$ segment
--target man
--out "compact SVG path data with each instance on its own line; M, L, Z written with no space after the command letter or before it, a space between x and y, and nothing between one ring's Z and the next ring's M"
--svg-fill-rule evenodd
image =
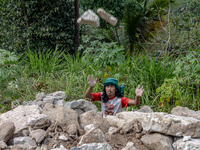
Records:
M136 105L136 106L140 104L140 98L143 94L144 90L142 85L141 89L139 84L135 91L136 93L136 95L135 100L132 100L125 97L123 97L123 90L125 86L126 85L120 86L118 86L118 80L111 78L108 79L103 83L104 87L103 92L96 93L92 93L93 89L97 82L97 78L95 81L92 74L92 77L89 76L88 78L89 82L89 87L85 93L85 97L90 99L93 101L101 101L101 107L103 114L104 118L107 115L116 115L116 113L123 112L123 107L127 108L125 107L132 105Z

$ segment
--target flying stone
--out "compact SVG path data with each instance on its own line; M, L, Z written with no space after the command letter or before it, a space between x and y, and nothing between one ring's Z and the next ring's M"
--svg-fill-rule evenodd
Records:
M97 12L100 16L100 17L109 23L113 26L115 26L117 22L117 19L110 14L106 12L106 11L101 8L100 7L97 11Z
M85 11L83 15L78 18L77 23L82 24L86 24L93 25L97 27L101 24L99 22L99 18L92 10L88 9L90 10Z

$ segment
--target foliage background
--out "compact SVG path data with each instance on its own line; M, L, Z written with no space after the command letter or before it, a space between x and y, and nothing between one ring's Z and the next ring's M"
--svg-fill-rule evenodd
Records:
M139 83L144 86L145 92L142 97L140 106L132 106L128 110L137 109L143 105L149 105L155 111L161 111L170 112L172 108L179 105L185 107L195 110L200 110L200 45L200 39L199 0L191 0L193 1L181 0L172 1L164 0L119 0L115 1L111 0L106 1L80 0L80 15L89 8L96 12L98 7L103 8L119 20L117 26L113 27L102 20L101 21L101 27L97 28L89 25L81 25L79 30L81 36L78 54L74 54L75 19L74 0L62 0L56 1L36 0L32 1L24 0L0 0L0 80L1 84L0 89L0 112L4 112L11 109L11 104L23 104L23 101L27 101L34 100L37 93L42 92L48 93L60 90L65 91L68 96L66 101L70 101L84 98L84 94L88 86L87 81L88 75L94 74L98 81L97 85L94 88L94 92L102 91L103 87L102 83L108 78L113 77L119 80L119 84L126 84L125 92L125 96L132 99L135 99L135 89ZM153 7L165 1L166 7ZM126 13L131 5L134 13ZM134 37L131 48L130 35ZM101 106L97 101L96 105ZM176 1L176 5L171 4Z
M1 21L0 28L0 42L1 48L6 49L12 51L16 51L19 53L26 51L28 47L32 50L37 50L38 48L43 49L48 49L50 48L55 49L57 45L59 48L72 53L74 49L75 24L74 16L75 14L74 6L74 2L71 0L58 0L60 1L52 0L48 1L44 0L39 1L37 0L32 1L22 0L23 1L7 0L8 1L1 0L0 5L0 17Z

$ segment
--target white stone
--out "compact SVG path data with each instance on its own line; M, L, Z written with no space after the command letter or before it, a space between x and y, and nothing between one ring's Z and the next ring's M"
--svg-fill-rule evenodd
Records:
M27 129L28 127L27 119L28 121L29 117L34 116L38 116L38 119L41 115L42 117L44 116L40 114L39 106L36 105L24 106L21 105L16 108L12 110L7 112L0 115L0 125L5 122L13 122L15 124L16 130L15 128L15 133L24 129Z
M47 96L60 97L61 99L65 99L65 92L63 91L58 91L48 94L47 95Z
M92 128L94 129L87 131L80 139L80 143L79 141L78 146L80 146L84 144L93 143L106 143L104 134L103 133L100 129L98 129Z
M65 136L62 134L63 135L59 136L59 139L64 141L68 141L69 139Z
M100 17L109 23L113 26L115 26L117 22L117 19L110 14L106 12L106 11L101 8L100 7L97 11L97 12L100 16Z
M127 146L122 149L123 150L137 150L132 142L129 142L125 145Z
M46 115L51 119L54 121L55 121L62 124L66 124L66 127L68 127L68 125L75 124L77 127L78 129L79 125L78 120L78 116L76 112L76 111L73 110L65 107L63 106L59 106L48 103L47 102L44 108L42 113Z
M38 114L40 115L35 115L29 116L28 120L27 121L28 125L33 126L34 126L36 122L42 119L47 118L47 115L43 114Z
M191 110L189 108L185 107L178 106L174 108L173 108L171 112L171 114L179 116L192 117L196 119L200 120L200 112Z
M77 148L77 147L72 148L69 150L78 150L76 149L81 150L112 150L112 147L107 143L91 143L87 144L84 144Z
M108 130L108 134L111 135L115 134L118 130L118 128L114 127L110 127Z
M86 125L84 128L84 129L86 132L96 127L95 126L94 124L89 124L91 125Z
M98 27L100 23L99 22L99 18L93 11L89 9L90 10L85 11L83 15L78 18L77 23L84 24L94 25L94 26Z
M183 142L187 141L191 139L191 136L184 136L183 138Z
M173 143L173 149L176 150L200 150L200 138L196 139L190 139L189 141L185 141L184 143L183 139L180 139Z
M33 140L29 137L16 137L18 138L14 138L13 143L14 141L14 145L22 145L30 147L28 148L35 147L37 146L35 141Z
M150 134L147 134L141 137L143 138L140 139L145 146L152 150L173 150L172 145L172 137L163 135L159 133L154 133Z
M1 141L0 142L0 149L4 149L7 148L7 144L5 142Z
M43 98L43 104L45 105L47 103L53 104L54 100L54 97L52 96L45 96L47 97Z
M116 115L116 117L125 121L128 121L132 119L136 119L141 123L143 130L144 131L148 133L149 132L157 132L162 133L168 135L176 136L180 137L183 136L200 137L200 120L190 117L186 117L178 116L160 112L151 113L131 112L121 112Z
M112 126L123 127L123 126L127 121L123 119L119 118L116 116L107 115L105 118L109 123L111 127Z
M41 129L39 129L31 131L29 136L33 138L34 140L35 138L36 143L40 144L46 137L47 135L46 131L45 131Z
M62 106L64 106L64 99L60 100L59 100L55 102L55 105Z

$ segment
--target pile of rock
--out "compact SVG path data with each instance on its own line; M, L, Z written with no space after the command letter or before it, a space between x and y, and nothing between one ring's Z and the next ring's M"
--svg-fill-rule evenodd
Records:
M0 149L7 150L29 149L44 150L92 150L116 150L150 150L148 149L157 150L187 150L189 149L196 150L200 149L200 111L194 111L190 110L186 107L175 107L170 114L159 112L154 112L147 106L145 106L139 110L134 112L122 112L114 116L107 116L104 118L96 112L97 110L96 106L90 102L82 99L80 100L64 103L65 97L65 92L59 91L54 93L48 94L41 93L37 94L35 101L26 103L25 107L21 105L12 110L0 115Z

